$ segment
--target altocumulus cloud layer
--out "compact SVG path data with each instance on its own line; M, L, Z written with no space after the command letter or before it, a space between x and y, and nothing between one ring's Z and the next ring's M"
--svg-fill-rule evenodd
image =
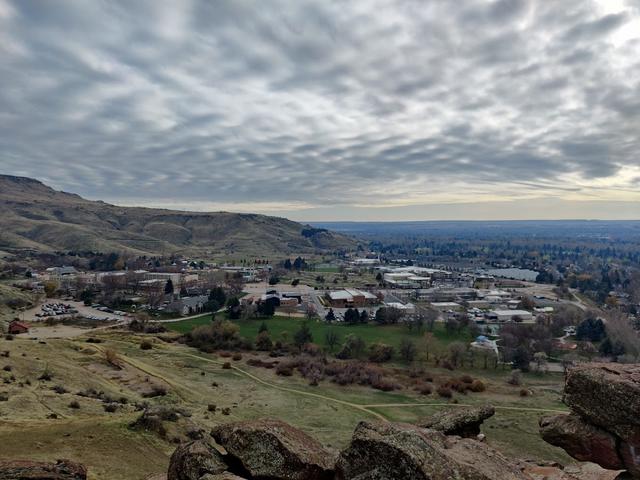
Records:
M392 207L398 219L406 205L411 218L429 217L418 205L510 201L521 206L543 197L589 204L600 201L638 202L640 185L640 0L478 0L242 1L14 1L0 0L0 172L37 177L59 188L118 203L187 208L274 211L300 218L376 218L376 207Z

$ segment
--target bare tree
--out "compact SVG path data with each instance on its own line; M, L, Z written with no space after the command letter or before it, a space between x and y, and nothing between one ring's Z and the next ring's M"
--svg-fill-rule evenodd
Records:
M618 343L624 347L625 354L636 359L640 359L640 337L626 314L619 310L611 310L606 313L605 321L606 319L605 327L608 336L611 342Z
M306 305L305 311L305 315L308 320L312 320L317 319L318 315L317 311L313 303L308 302Z

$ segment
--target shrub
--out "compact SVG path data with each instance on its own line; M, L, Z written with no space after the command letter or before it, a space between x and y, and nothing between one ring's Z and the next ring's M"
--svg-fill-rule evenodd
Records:
M530 391L527 389L524 388L520 390L519 395L522 397L526 397L530 395Z
M441 364L442 368L444 368L453 371L455 368L453 364L447 359L444 359Z
M46 368L45 367L45 371L38 377L38 380L45 381L51 381L53 377L53 373Z
M224 415L230 415L231 412L229 407L224 407L223 409L222 407L221 413Z
M470 390L474 392L482 392L486 390L486 387L485 383L480 380L473 380L473 381L470 386Z
M470 375L464 375L460 377L460 380L464 383L468 384L472 384L474 380Z
M223 369L231 369L231 363L229 362L224 362L222 366Z
M118 404L113 403L109 403L103 405L105 412L112 413L116 412L118 408Z
M3 393L0 393L0 402L4 402L8 401L9 398L7 394Z
M156 384L152 386L151 390L142 394L143 398L152 398L162 396L166 396L168 392L165 386Z
M439 396L445 398L453 398L453 394L452 389L444 385L440 385L436 390Z
M422 395L430 395L432 392L432 386L428 384L422 384L418 386L417 385L416 390Z
M232 360L237 361L243 360L242 359L242 354L238 352L237 352L233 354L232 359Z
M52 390L58 394L63 394L68 393L67 389L63 386L61 385L57 385L53 387L52 386Z
M394 350L392 346L381 343L376 343L370 346L369 361L376 363L382 363L387 362L391 360L393 356Z
M208 411L211 412L216 412L217 408L218 407L214 404L209 404L207 408Z
M387 392L395 390L400 388L400 386L386 379L382 378L378 378L372 382L371 386L375 389Z
M98 344L103 342L102 339L91 337L90 337L85 341L88 343Z
M203 351L226 350L234 350L250 346L239 334L239 329L237 325L229 321L223 320L214 320L211 324L198 327L185 335L186 343Z
M3 370L7 372L11 372L12 370L12 366L10 365L5 365L3 368Z
M151 350L153 347L153 345L151 341L147 340L143 340L140 345L140 348L143 350Z
M76 400L74 400L68 404L69 408L74 409L80 409L80 405L78 401Z
M507 384L508 383L515 386L520 386L522 383L522 375L520 371L518 370L513 370L510 376L507 380Z
M282 376L292 376L293 374L293 367L291 364L287 363L280 363L276 368L276 374Z
M110 365L114 367L115 368L120 369L122 368L120 359L116 351L112 349L106 349L104 352L105 361Z

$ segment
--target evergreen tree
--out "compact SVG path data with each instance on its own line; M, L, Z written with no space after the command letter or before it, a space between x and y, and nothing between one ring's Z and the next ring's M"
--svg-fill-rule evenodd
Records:
M300 348L306 344L311 343L313 340L312 334L308 325L305 321L301 326L299 330L294 334L294 344Z
M333 322L337 319L336 318L335 314L331 308L330 308L328 312L325 317L325 320L328 322Z

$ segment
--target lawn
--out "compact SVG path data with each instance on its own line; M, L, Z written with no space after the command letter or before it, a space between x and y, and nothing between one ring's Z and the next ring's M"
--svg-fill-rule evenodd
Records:
M308 324L312 334L314 342L326 348L325 338L327 331L332 330L338 334L341 343L348 334L355 334L361 338L368 344L379 342L385 343L396 347L400 346L401 339L407 337L417 340L423 338L424 332L410 331L403 325L385 325L367 324L351 325L331 324L321 321L309 321ZM275 316L265 319L234 321L239 327L241 336L254 340L257 335L261 324L265 322L273 339L282 339L285 331L289 342L305 320L300 318L281 316ZM433 334L439 345L443 347L454 341L470 341L470 335L466 332L449 334L442 324L436 324ZM211 315L205 315L194 319L164 324L170 329L184 334L197 326L209 324L211 320Z

